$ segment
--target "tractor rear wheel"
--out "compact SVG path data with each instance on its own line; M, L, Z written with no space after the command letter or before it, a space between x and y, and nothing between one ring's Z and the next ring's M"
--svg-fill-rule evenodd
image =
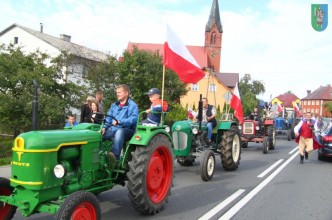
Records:
M128 180L127 187L129 191L129 197L135 208L143 214L149 215L157 213L164 207L170 194L173 181L173 157L171 141L165 135L157 134L151 140L147 146L137 147L133 153L132 151L132 159L129 163L129 170L127 174Z
M263 139L263 153L266 154L268 153L269 149L269 142L268 144L269 139L266 135Z
M76 191L67 197L60 207L55 217L55 219L60 220L65 220L69 219L74 220L86 219L97 220L101 219L101 211L98 200L95 195L89 192L85 191Z
M236 128L224 132L222 136L222 140L220 144L221 158L221 163L223 167L226 171L233 171L237 169L239 164L240 164L241 154L241 147L240 138L238 132Z
M273 126L268 126L267 128L268 140L269 150L274 150L275 148L276 138L276 134L275 127Z
M16 211L17 207L16 206L8 205L10 204L0 202L0 219L3 220L8 220L12 219ZM10 182L8 179L1 177L0 178L0 196L10 196L12 193L14 189L10 186Z
M208 181L212 179L214 174L215 168L215 156L213 151L211 150L205 150L203 153L203 154L200 165L200 169L201 177L203 181Z

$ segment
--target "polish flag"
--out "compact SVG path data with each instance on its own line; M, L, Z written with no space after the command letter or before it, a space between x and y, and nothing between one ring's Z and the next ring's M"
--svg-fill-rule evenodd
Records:
M282 112L282 107L278 102L278 112Z
M295 112L299 111L300 110L298 104L295 102L293 102L293 108Z
M230 105L234 111L235 118L236 117L239 121L239 123L242 124L244 119L242 108L242 105L238 88L238 84L237 82L234 90L234 94L233 92L231 100L230 102Z
M171 29L167 25L167 42L164 43L164 52L163 65L177 73L181 81L187 83L191 83L195 84L206 75L201 69L194 58L190 53L187 48Z

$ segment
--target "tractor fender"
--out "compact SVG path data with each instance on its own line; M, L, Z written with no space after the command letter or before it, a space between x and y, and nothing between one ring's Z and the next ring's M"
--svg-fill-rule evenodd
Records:
M233 126L237 126L237 124L232 121L220 121L217 126L217 130L231 130L229 129Z
M146 146L154 136L158 134L162 134L165 135L172 143L172 139L169 133L163 129L146 130L142 129L143 130L138 130L133 136L129 142L129 145L137 145Z

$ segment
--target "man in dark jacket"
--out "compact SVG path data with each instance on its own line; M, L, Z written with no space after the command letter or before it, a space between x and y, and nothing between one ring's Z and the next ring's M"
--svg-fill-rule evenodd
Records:
M208 104L208 99L206 98L202 98L203 111L202 114L202 122L205 123L206 123L206 127L208 132L207 136L208 140L208 143L211 143L212 136L212 132L213 128L217 125L217 122L215 118L216 116L216 110L215 106L211 105ZM198 115L197 118L200 118L200 115Z

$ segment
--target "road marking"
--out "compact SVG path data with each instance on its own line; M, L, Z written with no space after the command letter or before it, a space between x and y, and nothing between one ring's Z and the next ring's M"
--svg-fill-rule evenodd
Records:
M246 204L261 190L281 171L284 168L298 155L298 152L297 152L294 154L285 162L269 176L264 180L250 192L244 197L236 204L222 216L217 220L228 220L232 218L242 207Z
M263 177L273 169L280 163L285 159L281 159L279 160L272 165L267 169L261 173L261 174L256 177L261 178Z
M215 215L221 210L229 204L244 192L246 191L244 189L240 189L238 190L222 202L208 212L198 219L199 220L207 220L214 216Z
M298 148L298 146L296 147L291 151L287 154L293 154Z

